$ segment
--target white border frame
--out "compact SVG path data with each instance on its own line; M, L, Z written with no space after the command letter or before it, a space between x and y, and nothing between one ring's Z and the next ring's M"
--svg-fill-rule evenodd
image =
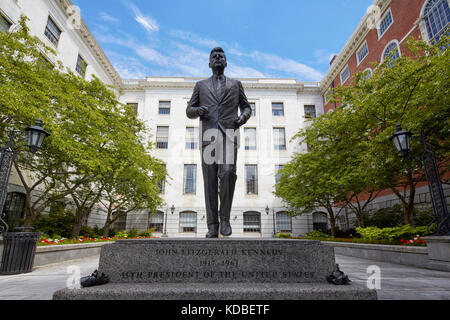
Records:
M384 61L384 57L386 50L390 44L391 45L392 43L396 43L398 49L399 57L402 57L402 55L399 41L396 39L394 39L387 43L387 44L384 48L382 52L381 59L380 57L380 62L383 63Z
M394 17L392 13L390 6L386 11L384 15L382 16L377 24L377 30L378 40L380 40L392 26L395 22ZM384 33L380 35L380 27L381 23L386 17L389 14L389 12L392 18L392 22L389 26L384 32Z
M346 81L347 83L347 80L351 78L351 74L350 71L349 66L347 63L346 67L344 67L340 73L340 80L341 84L340 82L341 85L345 84ZM342 75L346 69L348 69L349 77L343 81L342 76Z
M362 62L366 59L370 52L367 41L366 39L363 44L356 50L355 54L357 62L357 66L359 66L361 63ZM359 58L358 54L360 50L364 47L365 44L367 47L367 53L362 60L359 60Z

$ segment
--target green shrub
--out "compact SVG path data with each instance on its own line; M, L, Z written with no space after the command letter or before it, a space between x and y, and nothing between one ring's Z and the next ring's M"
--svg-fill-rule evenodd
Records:
M70 238L72 234L72 230L75 222L75 217L74 213L65 209L66 204L59 202L52 205L48 214L42 214L37 217L35 221L34 226L37 232L41 232L51 236L52 238L59 237Z
M151 237L153 232L154 232L154 229L153 228L145 231L140 232L138 235L138 236L142 237L146 237L150 238Z
M136 238L138 236L139 232L137 229L134 228L128 231L128 237L131 238Z
M115 234L114 237L119 238L123 238L125 239L129 237L128 233L124 230L122 231L120 231Z
M368 240L385 240L390 241L413 238L418 235L423 236L429 235L432 232L428 232L426 227L423 226L415 228L409 225L403 225L405 226L390 228L385 228L381 229L376 227L356 228L357 232L361 235L363 239Z
M396 227L400 226L404 224L403 209L400 204L396 204L391 208L384 208L371 213L364 216L364 222L366 227L376 227L381 228Z
M79 235L88 238L101 238L103 235L103 230L98 228L97 226L93 227L93 228L86 226L81 226Z
M317 231L313 231L306 234L307 238L314 239L330 238L331 236L323 232L319 231L315 230Z
M277 238L286 239L290 239L292 238L291 234L287 233L278 233L277 236Z

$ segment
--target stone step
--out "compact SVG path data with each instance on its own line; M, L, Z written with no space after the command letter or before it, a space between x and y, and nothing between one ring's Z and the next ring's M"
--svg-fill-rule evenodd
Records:
M123 283L121 284L109 284L77 290L64 289L56 292L53 297L54 300L172 300L219 300L223 301L244 300L250 300L254 301L265 300L377 300L377 294L375 290L370 290L355 284L339 286L323 283L251 283L228 283L222 284L200 283L181 284L165 283L152 284L134 283Z

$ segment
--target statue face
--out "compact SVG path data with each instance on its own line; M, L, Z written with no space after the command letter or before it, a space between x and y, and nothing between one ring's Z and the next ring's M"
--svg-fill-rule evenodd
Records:
M209 65L211 69L219 68L223 69L227 67L227 63L225 54L223 52L217 51L218 52L213 52L210 56L210 61Z

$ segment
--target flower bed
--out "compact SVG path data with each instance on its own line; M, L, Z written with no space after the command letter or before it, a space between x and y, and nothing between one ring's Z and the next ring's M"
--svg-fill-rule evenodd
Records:
M297 239L305 239L325 241L334 242L358 243L365 244L376 244L387 245L410 246L427 246L426 240L424 240L419 236L414 237L416 238L410 239L400 239L399 241L393 240L370 240L362 238L338 238L326 237L322 238L310 237L303 237Z
M427 246L426 240L422 239L420 235L416 235L413 239L401 239L397 240L393 239L389 240L385 239L372 239L351 237L343 238L334 238L323 233L314 231L310 233L306 236L292 237L288 234L278 234L279 238L295 239L314 240L324 241L331 242L350 243L371 244L389 245L404 246L418 246L423 247Z
M73 244L96 243L107 242L112 242L117 240L130 239L145 239L156 238L154 237L145 237L141 236L137 237L130 238L132 237L118 237L113 237L92 238L88 238L84 237L69 239L64 239L66 238L58 239L50 239L42 237L39 240L37 246L41 246L62 245Z

